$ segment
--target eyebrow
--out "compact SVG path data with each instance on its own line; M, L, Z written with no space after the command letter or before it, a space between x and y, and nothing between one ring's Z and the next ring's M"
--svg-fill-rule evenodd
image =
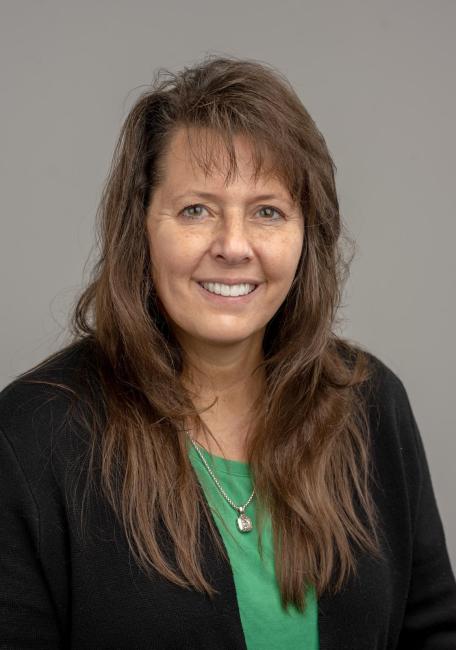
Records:
M200 191L190 189L183 193L176 196L175 199L176 201L190 195L198 196L205 199L216 200L219 198L216 194ZM291 207L294 205L292 202L283 196L278 194L264 194L251 197L250 202L260 201L265 200L279 200L287 204Z

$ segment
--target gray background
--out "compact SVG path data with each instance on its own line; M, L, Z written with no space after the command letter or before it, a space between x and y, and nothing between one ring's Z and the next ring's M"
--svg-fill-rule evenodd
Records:
M455 120L456 2L452 0L305 1L270 3L240 0L175 2L80 0L76 1L0 1L0 51L2 110L0 129L1 200L0 265L1 306L0 387L66 342L65 323L74 297L87 278L89 266L84 266L94 243L94 216L120 126L131 106L158 67L177 70L210 53L254 58L271 64L287 75L324 135L338 169L337 180L343 218L358 247L345 294L342 332L372 351L396 372L405 384L423 437L452 562L456 567L456 517L454 502L456 352L454 343L455 305Z

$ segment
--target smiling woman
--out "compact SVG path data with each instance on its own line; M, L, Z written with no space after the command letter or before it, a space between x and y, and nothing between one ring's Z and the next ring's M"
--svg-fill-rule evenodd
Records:
M157 295L183 350L187 353L187 364L201 371L206 359L213 366L213 355L219 356L217 364L241 362L240 341L244 350L248 348L251 368L242 367L249 374L262 360L262 343L266 327L287 296L295 276L303 245L304 220L299 204L282 212L274 205L262 206L265 195L286 206L287 199L277 199L281 195L287 197L290 206L293 200L281 180L266 174L258 179L252 178L251 160L254 156L247 137L238 135L233 138L237 163L237 177L226 186L226 170L230 161L224 160L224 145L207 129L188 129L181 127L174 132L161 162L162 177L153 193L147 210L146 225L149 240L153 282ZM213 155L220 167L208 176L200 166L192 164L195 151L200 155L210 147L218 147ZM245 432L234 427L230 434L230 447L244 445ZM208 198L207 205L194 205L180 208L190 197L199 195ZM176 202L174 197L182 187L202 188L185 194ZM218 406L217 419L226 422L228 415ZM184 213L190 208L201 208L196 217ZM232 398L227 406L232 415L236 408ZM247 407L249 398L246 394L240 406ZM226 349L227 343L232 345L230 352ZM217 369L211 367L210 376Z
M324 138L288 81L270 66L252 60L212 57L176 74L161 70L151 88L139 97L123 125L98 212L100 256L71 316L72 342L9 384L0 395L0 647L243 649L372 650L403 648L442 650L456 648L456 587L421 436L402 380L373 354L336 334L337 312L348 271L332 161Z

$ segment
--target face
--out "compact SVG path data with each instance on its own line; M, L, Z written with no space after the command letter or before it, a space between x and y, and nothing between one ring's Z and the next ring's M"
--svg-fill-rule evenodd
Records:
M154 191L147 215L147 228L152 264L152 275L156 290L178 339L183 347L207 345L220 346L261 343L266 326L285 299L294 277L302 249L304 230L303 217L299 206L293 204L289 192L281 182L271 177L262 176L257 183L252 182L251 149L243 135L234 140L239 171L236 179L226 186L224 172L215 170L208 177L192 160L186 133L183 128L175 133L164 158L164 180ZM246 290L252 291L246 295L234 295Z

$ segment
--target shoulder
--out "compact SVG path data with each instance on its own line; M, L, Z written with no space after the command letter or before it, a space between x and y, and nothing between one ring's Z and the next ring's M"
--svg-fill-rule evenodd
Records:
M83 339L67 346L16 378L0 392L0 442L14 452L20 462L25 465L38 467L38 459L48 459L48 452L61 449L75 442L74 432L78 429L78 419L84 411L80 407L94 382L93 351L92 342L88 339Z
M408 391L401 377L389 366L381 359L371 352L366 352L371 369L371 376L367 383L366 395L368 408L376 412L378 417L388 421L390 425L400 434L405 425L414 428L416 424Z
M93 359L95 347L91 339L88 337L69 344L63 348L47 357L42 361L19 375L0 391L0 417L2 422L18 415L28 408L29 401L37 398L54 397L61 395L75 393L81 389L86 381L90 379L91 367L93 371Z
M423 455L423 444L408 392L400 375L395 371L380 357L360 345L353 345L348 355L351 366L358 355L363 356L369 371L369 377L356 388L362 399L369 424L369 433L371 438L372 452L375 464L385 467L385 471L393 471L393 467L406 477L414 482L419 481L420 465L418 457Z
M364 351L368 358L371 371L370 377L363 388L367 410L373 467L372 471L383 486L389 486L392 491L390 499L398 499L400 493L406 494L410 509L414 518L424 474L427 470L426 455L422 437L417 423L408 392L401 377L379 357L370 352Z
M369 371L369 377L360 387L360 392L363 396L369 409L377 411L379 415L388 416L393 418L398 416L402 417L410 412L410 399L406 388L400 376L382 359L369 350L360 346L353 345L349 358L346 352L342 354L351 366L357 355L363 356Z

